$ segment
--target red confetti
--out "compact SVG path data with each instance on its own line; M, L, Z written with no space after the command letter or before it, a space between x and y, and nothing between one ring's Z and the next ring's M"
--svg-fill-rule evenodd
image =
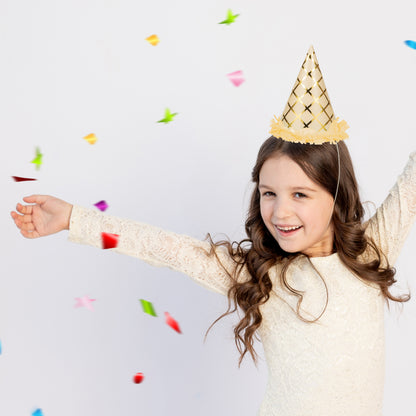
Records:
M144 377L143 373L140 373L140 372L136 374L133 379L134 383L138 384L142 382L144 378Z
M165 312L166 324L167 324L172 328L179 333L181 333L179 326L176 320L173 319L171 315L167 312Z
M109 249L117 247L119 235L118 234L114 234L102 232L101 234L102 236L102 241L103 249Z
M20 177L16 176L12 176L12 177L16 182L27 181L34 181L38 179L30 178Z

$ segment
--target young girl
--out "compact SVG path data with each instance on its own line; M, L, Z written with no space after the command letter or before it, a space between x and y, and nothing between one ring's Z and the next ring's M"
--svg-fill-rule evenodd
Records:
M258 334L263 344L269 371L266 393L259 412L260 416L381 416L384 378L384 300L407 301L411 296L397 298L389 293L389 287L396 282L394 264L413 223L416 211L416 151L411 154L408 163L384 202L369 221L363 223L364 213L349 152L343 141L307 144L297 135L298 144L288 139L294 130L286 130L280 125L279 133L266 140L261 147L252 174L254 188L245 225L248 238L238 243L223 242L204 241L166 231L149 225L106 215L94 209L86 209L46 195L34 195L23 198L28 205L18 204L11 216L25 238L36 238L68 229L70 241L101 247L101 232L120 234L116 252L137 257L155 266L166 266L187 274L200 284L214 291L228 296L228 310L223 316L239 308L244 315L234 330L241 361L247 352L256 360L252 339ZM303 119L308 140L322 140L322 133L314 133ZM302 69L307 69L307 59L317 59L310 48ZM276 124L282 123L288 112Z

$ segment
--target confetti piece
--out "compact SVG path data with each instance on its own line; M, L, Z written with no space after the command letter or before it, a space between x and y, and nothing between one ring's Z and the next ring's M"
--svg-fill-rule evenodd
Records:
M33 412L32 411L32 416L43 416L43 413L41 409L39 408L37 409Z
M134 383L138 384L142 382L144 378L144 377L143 373L140 373L140 372L136 374L135 375L133 379Z
M231 82L237 87L242 84L245 80L243 76L243 75L242 71L237 71L227 74L228 77Z
M90 310L93 310L92 303L96 299L91 299L87 296L83 296L82 298L76 298L74 299L78 302L74 305L75 308L80 307L85 307Z
M416 41L408 40L404 41L404 43L408 46L413 49L416 49Z
M160 41L157 35L153 34L155 35L152 35L146 38L146 39L151 45L156 46Z
M0 340L0 356L2 353L2 345Z
M34 159L30 162L36 164L36 169L39 170L42 163L42 159L43 155L38 147L36 147L36 155Z
M148 314L153 316L157 316L157 315L151 302L141 299L140 300L140 301L142 305L143 311Z
M84 138L88 143L93 144L97 141L97 136L96 138L95 134L92 133L84 137Z
M174 116L175 116L179 113L174 113L172 114L169 109L170 108L166 108L165 113L165 117L162 119L158 121L158 123L162 123L162 122L167 124L168 123L172 121Z
M98 202L93 205L95 206L102 211L105 211L108 207L108 205L105 200L102 200Z
M179 326L176 320L173 319L168 312L165 312L165 314L166 324L167 324L172 328L179 333L181 333Z
M227 14L227 16L225 20L219 23L220 24L225 24L229 25L234 22L235 22L235 20L239 15L240 14L233 15L233 14L231 10L232 9L228 9Z
M102 237L102 241L103 249L109 249L117 247L119 235L117 234L107 233L103 232L101 233Z
M20 177L16 176L12 176L12 177L16 182L27 181L35 181L38 179L30 178Z

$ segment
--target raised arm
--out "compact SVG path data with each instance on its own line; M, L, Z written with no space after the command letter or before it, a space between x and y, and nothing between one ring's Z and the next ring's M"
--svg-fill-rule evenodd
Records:
M378 208L375 213L366 224L366 234L372 237L377 245L387 257L390 266L394 265L399 255L401 249L408 235L416 217L416 151L409 154L409 159L403 171L399 176L395 184L384 201Z

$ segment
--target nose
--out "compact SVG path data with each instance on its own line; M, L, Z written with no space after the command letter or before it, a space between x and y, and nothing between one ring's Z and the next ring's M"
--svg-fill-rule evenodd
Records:
M273 208L273 216L272 220L277 222L280 223L284 222L283 220L292 216L292 212L293 212L290 202L286 199L282 198L276 198Z

